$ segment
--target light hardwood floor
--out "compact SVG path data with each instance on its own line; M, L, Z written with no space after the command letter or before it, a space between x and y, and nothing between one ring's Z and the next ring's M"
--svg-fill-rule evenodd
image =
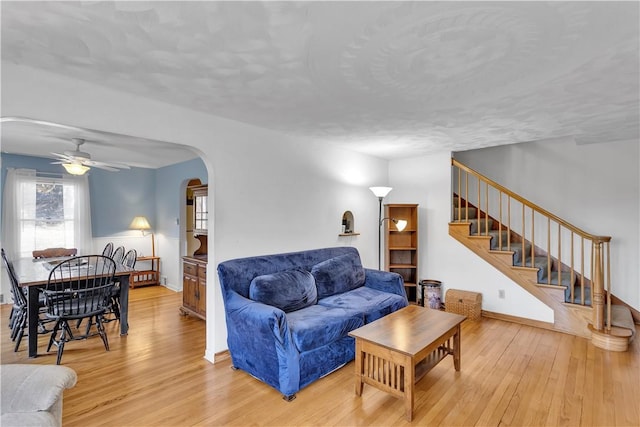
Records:
M362 398L354 394L353 362L298 392L296 400L286 403L278 392L240 371L232 371L229 358L213 365L203 358L205 343L204 321L178 315L181 296L158 286L131 290L130 333L125 337L118 336L116 321L108 325L111 352L105 351L99 338L68 343L61 363L76 370L79 378L76 386L64 394L64 426L192 426L196 425L273 426L386 426L394 425L447 426L640 426L640 347L637 338L626 353L606 352L591 345L587 340L546 330L485 318L478 322L464 322L462 329L462 370L455 373L452 358L445 359L417 384L414 421L409 424L404 418L403 402L365 385ZM19 353L14 353L6 324L10 306L2 305L1 363L55 364L55 352L32 360L27 357L24 342ZM41 336L39 351L44 353L47 337Z

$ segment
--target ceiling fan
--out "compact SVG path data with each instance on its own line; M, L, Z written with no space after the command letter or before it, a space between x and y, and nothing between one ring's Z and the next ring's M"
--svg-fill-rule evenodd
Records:
M91 154L81 151L79 147L85 143L85 139L79 138L72 138L71 142L76 145L76 149L73 151L64 151L64 153L50 153L56 157L58 161L51 163L54 164L60 164L65 168L67 172L73 175L82 175L88 171L92 167L98 168L104 170L117 172L121 169L131 169L128 165L117 163L95 161L91 159Z

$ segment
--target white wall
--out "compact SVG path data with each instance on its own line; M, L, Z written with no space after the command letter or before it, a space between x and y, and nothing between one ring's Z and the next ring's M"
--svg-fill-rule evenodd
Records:
M639 141L602 142L598 144L578 145L570 138L510 145L456 153L454 157L464 164L505 186L561 218L589 233L597 235L611 236L611 274L612 294L640 311L640 243L637 237L640 232L640 146Z
M470 290L482 293L484 310L553 323L553 311L528 293L515 283L450 236L448 230L451 208L451 154L447 152L423 157L391 161L389 168L389 184L394 188L383 203L419 203L419 279L433 279L442 281L443 298L447 289L457 289ZM497 292L501 289L505 291L505 299L499 299Z
M215 291L207 293L207 334L206 357L212 361L214 353L226 349L226 330L218 281L215 268L220 261L235 257L339 245L351 245L359 248L364 266L373 267L377 266L377 200L367 188L373 185L386 185L388 177L387 161L338 149L328 145L296 139L277 133L158 102L33 69L2 62L2 115L27 117L105 131L179 143L192 147L200 153L209 173L209 211L213 212L209 243L208 289ZM354 214L356 230L361 236L343 238L339 236L342 215L348 209ZM157 250L160 256L174 258L165 247L174 244L159 238ZM132 323L130 333L135 334L136 326ZM164 259L164 268L169 268L169 261Z

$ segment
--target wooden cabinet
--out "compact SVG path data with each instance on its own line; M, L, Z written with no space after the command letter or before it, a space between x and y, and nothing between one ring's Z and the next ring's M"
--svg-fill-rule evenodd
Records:
M386 204L384 217L389 219L384 221L385 225L385 270L398 273L403 277L405 289L410 303L418 303L418 297L417 287L418 281L418 204ZM398 230L393 220L404 220L408 222L403 232Z
M206 279L207 257L183 257L183 304L180 310L183 315L193 315L202 319L206 319Z

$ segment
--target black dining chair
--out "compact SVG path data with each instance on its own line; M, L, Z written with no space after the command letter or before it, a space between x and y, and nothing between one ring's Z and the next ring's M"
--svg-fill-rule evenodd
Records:
M120 246L116 248L111 256L111 257L117 264L121 264L123 260L125 254L125 250L124 246Z
M10 280L10 291L13 299L13 303L9 321L9 326L11 330L11 338L15 343L14 352L18 351L22 339L25 335L25 329L27 328L28 316L28 304L26 292L20 285L12 263L7 257L3 247L1 251L2 260ZM40 318L38 320L39 328L38 333L42 334L50 332L45 325L46 321ZM44 307L44 298L42 301L42 307Z
M68 341L85 339L98 334L102 339L106 350L109 350L108 338L102 320L103 315L110 302L110 297L114 284L114 277L116 265L113 259L100 255L88 255L71 258L62 262L51 270L47 285L43 288L47 309L46 316L55 321L46 352L50 351L52 344L57 346L57 364L60 364L65 345ZM86 319L95 319L97 332L92 334L90 329L91 320L84 335L74 335L69 325L69 321Z
M114 245L112 242L108 242L105 246L102 252L102 255L108 257L112 257L114 249Z
M109 322L120 319L120 283L116 282L111 295L111 305L105 314L104 321ZM127 267L134 268L137 260L137 252L135 249L131 249L123 256L122 264ZM113 312L113 317L107 316Z
M2 259L10 280L13 303L9 325L11 329L11 338L15 343L14 352L17 352L25 330L27 326L28 312L28 306L27 299L20 287L12 264L7 258L4 249L1 250Z

